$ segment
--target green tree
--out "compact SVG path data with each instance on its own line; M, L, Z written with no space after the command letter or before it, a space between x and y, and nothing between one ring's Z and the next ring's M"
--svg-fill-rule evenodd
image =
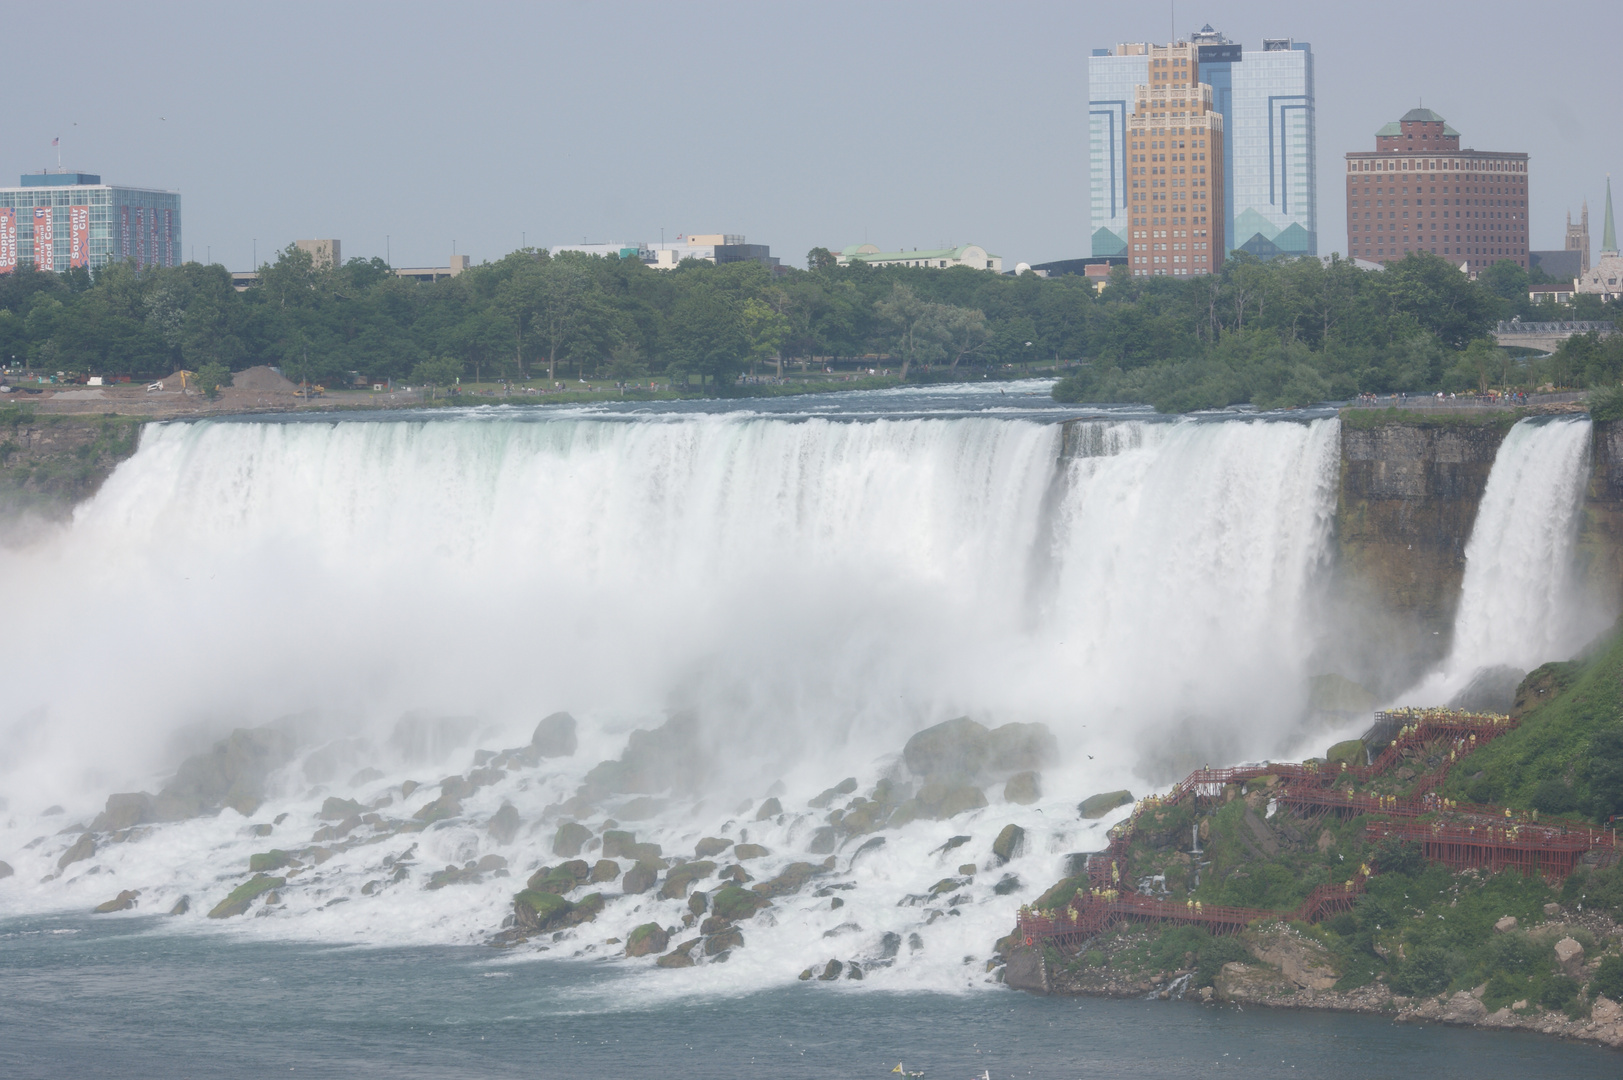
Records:
M231 383L231 372L224 364L212 360L199 367L191 381L192 385L199 390L211 401L217 399L221 387Z
M435 397L434 390L446 388L456 385L462 371L462 365L459 360L448 356L440 356L423 360L415 365L410 376L413 381L431 388L430 398Z

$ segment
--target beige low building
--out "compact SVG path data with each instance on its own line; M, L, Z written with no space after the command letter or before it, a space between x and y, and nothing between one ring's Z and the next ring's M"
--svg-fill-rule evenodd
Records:
M877 266L909 266L933 268L948 268L956 266L967 266L978 270L1002 272L1002 258L989 253L981 246L970 244L946 249L881 252L877 246L869 244L847 246L836 255L837 263L843 265L855 261Z

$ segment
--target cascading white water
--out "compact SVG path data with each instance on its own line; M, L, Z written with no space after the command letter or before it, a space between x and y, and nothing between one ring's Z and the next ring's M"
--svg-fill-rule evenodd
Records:
M1499 447L1465 551L1466 563L1451 652L1441 674L1416 691L1427 699L1445 700L1481 669L1501 665L1525 672L1547 661L1567 659L1604 627L1605 618L1582 600L1575 575L1575 553L1585 488L1592 424L1584 418L1521 421L1512 427Z
M26 849L51 801L87 821L109 790L154 789L181 754L228 729L300 714L322 754L285 769L261 817L286 810L299 822L354 769L375 765L385 776L352 781L357 798L394 790L402 814L433 796L399 797L399 782L465 769L473 747L523 744L539 714L566 707L583 721L579 754L485 789L468 803L469 823L412 835L427 868L500 849L520 873L546 859L556 811L595 762L618 755L628 731L692 709L712 768L703 788L635 826L674 852L712 833L764 843L779 861L803 855L815 820L795 808L846 774L870 787L914 730L954 715L1048 723L1066 756L1044 774L1049 801L1025 808L1001 803L948 822L910 824L859 865L841 919L875 932L924 932L936 982L962 981L962 956L986 949L1030 891L1058 877L1063 853L1098 846L1071 809L1078 797L1136 775L1159 780L1193 754L1272 752L1295 715L1313 635L1305 614L1333 515L1337 421L1107 423L1073 432L1081 452L1060 462L1062 427L1028 420L976 418L843 421L720 415L637 421L473 417L409 422L169 424L148 429L139 451L49 544L0 555L0 589L13 613L12 672L0 711L0 793L8 799L0 855L22 869L0 908L94 903L112 879L79 874L36 886L63 844ZM379 848L341 854L257 932L370 939L466 940L497 924L514 882L432 892L398 889L333 908L378 874ZM103 853L98 866L159 896L221 893L221 869L266 846L232 810ZM960 862L989 862L987 844L1007 820L1033 833L1014 892L981 895L924 931L918 909L896 906ZM818 955L831 911L822 899L805 917L762 920L724 978L772 981ZM410 711L471 718L430 751L389 739L397 718ZM481 822L508 800L533 828L516 848L496 847ZM759 799L776 780L784 785L785 820L732 819L739 798ZM624 935L659 903L647 897L605 911L593 933ZM948 858L934 849L960 830L976 840Z

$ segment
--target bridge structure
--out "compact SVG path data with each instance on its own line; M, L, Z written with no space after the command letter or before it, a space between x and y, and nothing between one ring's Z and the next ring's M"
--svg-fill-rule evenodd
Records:
M1554 352L1562 342L1575 335L1597 332L1603 337L1616 333L1615 323L1608 321L1523 322L1519 320L1499 321L1495 331L1495 340L1500 346L1536 349L1546 353Z
M1107 849L1088 858L1086 886L1061 908L1048 911L1021 907L1017 930L1028 946L1041 941L1073 946L1127 922L1198 925L1215 934L1234 933L1259 920L1320 921L1352 908L1364 892L1373 869L1361 865L1347 881L1322 883L1291 913L1146 897L1124 889L1129 879L1128 855L1143 813L1187 801L1212 802L1224 799L1232 786L1270 777L1275 800L1307 819L1330 813L1377 816L1365 828L1370 841L1393 839L1418 843L1425 857L1457 870L1473 867L1494 871L1513 869L1563 880L1586 853L1599 848L1617 850L1615 831L1537 822L1537 813L1521 819L1504 807L1459 803L1436 794L1453 764L1470 752L1517 727L1517 720L1507 716L1440 709L1402 709L1379 713L1366 738L1371 757L1365 764L1251 763L1225 768L1195 770L1164 795L1142 799L1127 818L1110 829ZM1337 786L1344 778L1367 782L1392 770L1411 748L1426 747L1441 755L1440 743L1448 744L1447 754L1432 771L1418 778L1406 797L1364 793Z

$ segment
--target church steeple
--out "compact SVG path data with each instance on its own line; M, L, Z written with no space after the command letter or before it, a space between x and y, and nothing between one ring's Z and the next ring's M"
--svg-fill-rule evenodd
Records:
M1602 254L1617 254L1618 250L1613 210L1609 173L1607 179L1606 200L1603 229Z

